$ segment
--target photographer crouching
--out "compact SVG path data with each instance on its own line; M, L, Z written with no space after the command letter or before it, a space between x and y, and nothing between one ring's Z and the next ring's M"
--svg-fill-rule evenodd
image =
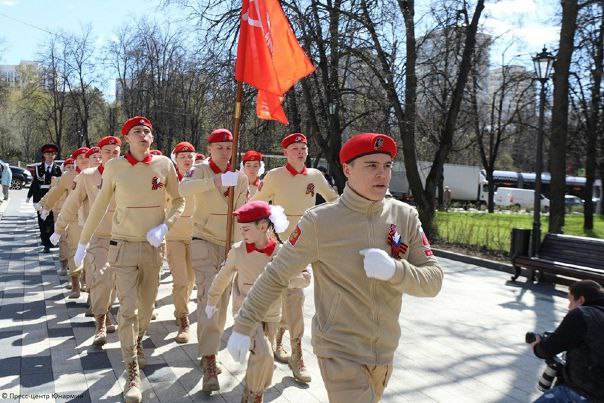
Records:
M590 280L583 280L572 284L569 289L568 297L569 301L569 311L558 327L551 335L544 337L530 333L527 334L527 342L531 344L534 353L537 357L547 360L548 366L546 373L554 367L549 363L554 362L555 357L562 352L566 352L566 361L559 372L559 379L556 386L549 390L536 400L536 403L549 402L597 402L604 401L604 290L597 282Z

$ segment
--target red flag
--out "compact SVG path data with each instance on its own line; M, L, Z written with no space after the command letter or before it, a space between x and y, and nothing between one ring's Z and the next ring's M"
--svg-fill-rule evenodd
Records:
M256 108L257 117L264 120L276 120L285 125L289 123L284 111L281 105L284 97L272 94L262 90L258 90Z
M243 0L240 32L235 70L236 80L245 82L259 90L257 102L257 115L262 119L273 119L282 122L287 120L281 106L282 96L300 79L313 72L315 68L310 61L299 44L279 3L278 0Z

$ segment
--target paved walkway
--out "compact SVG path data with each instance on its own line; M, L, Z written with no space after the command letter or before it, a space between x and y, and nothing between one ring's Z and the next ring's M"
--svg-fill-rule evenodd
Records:
M400 321L402 335L395 359L395 369L383 399L384 402L529 402L538 395L535 386L543 363L532 356L523 342L525 331L553 329L566 312L565 292L546 286L511 285L506 274L441 258L446 275L442 292L435 300L405 297ZM117 333L110 334L108 344L102 349L92 348L93 320L84 316L86 293L77 301L67 299L66 278L58 276L56 254L40 254L37 225L32 206L25 203L26 190L11 192L11 199L0 224L0 400L57 402L120 401L124 381ZM143 376L145 401L174 403L196 401L239 402L245 368L233 361L223 348L218 357L224 369L221 379L222 393L207 397L201 393L201 374L196 356L196 339L183 346L173 341L177 329L173 319L170 293L171 276L164 266L158 298L158 319L153 321L144 344L149 360ZM303 345L313 380L309 386L297 385L286 366L277 363L272 386L266 395L266 401L285 402L326 402L327 398L310 345L310 332L306 333ZM308 297L305 306L307 330L314 311L312 297ZM312 289L307 289L307 296L312 296Z

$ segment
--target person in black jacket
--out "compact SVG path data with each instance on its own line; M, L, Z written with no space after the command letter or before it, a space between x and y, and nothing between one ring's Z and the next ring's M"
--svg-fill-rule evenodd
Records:
M570 285L568 296L569 302L569 311L553 334L542 340L538 335L535 341L531 343L535 356L544 359L549 359L566 350L566 363L563 369L563 383L545 392L536 402L570 402L591 401L595 402L604 401L604 290L597 282L590 280L582 280Z
M53 144L44 144L40 150L43 156L43 160L35 169L32 183L28 192L27 199L28 204L33 197L34 207L49 190L51 182L51 178L61 176L62 172L58 164L54 163L59 148ZM44 221L41 217L38 211L38 223L40 231L41 242L44 247L44 253L49 253L50 249L53 245L50 241L50 237L54 230L54 217L52 211Z

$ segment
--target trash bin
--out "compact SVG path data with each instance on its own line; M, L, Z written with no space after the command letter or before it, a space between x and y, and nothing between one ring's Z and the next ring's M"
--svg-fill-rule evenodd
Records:
M531 234L531 229L513 228L511 233L511 237L510 258L513 259L519 256L529 256L529 249Z

